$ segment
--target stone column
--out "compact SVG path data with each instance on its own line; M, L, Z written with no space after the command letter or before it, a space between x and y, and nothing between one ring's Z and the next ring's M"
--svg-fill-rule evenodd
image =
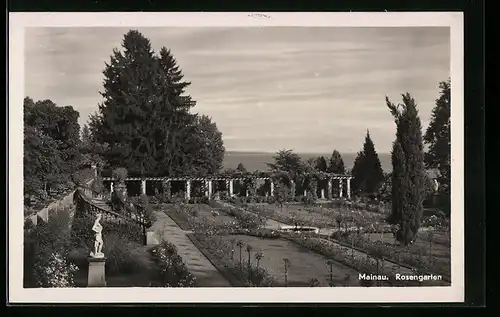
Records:
M144 195L146 195L146 180L144 179L142 180L141 181L141 193Z
M272 179L270 181L270 196L274 196L274 183Z
M342 198L343 196L343 180L341 177L339 180L339 197Z
M88 260L89 264L88 271L88 282L87 287L102 287L106 286L105 273L105 258L99 258L89 257Z
M204 195L207 197L209 197L208 188L208 180L204 180Z
M209 200L212 196L212 180L208 180L208 194Z
M234 196L234 188L233 179L230 179L229 182L229 196L232 197Z
M327 189L328 193L328 198L331 199L333 198L332 185L332 179L330 179L332 178L328 179Z
M303 195L304 197L307 196L307 189L304 189Z
M322 189L321 190L321 199L325 199L325 192L324 188Z
M185 195L186 199L188 199L189 200L191 196L191 182L190 180L186 180L186 191Z
M171 179L170 181L169 179L165 181L166 188L163 189L166 191L167 191L167 197L171 197Z
M294 180L290 180L290 187L291 193L290 193L293 198L295 198L296 193L295 182Z
M110 193L113 193L114 189L114 183L115 182L111 181L110 186Z
M350 184L351 178L349 178L351 177L347 178L347 197L350 198L351 198L351 191Z
M93 169L94 174L94 178L97 178L98 176L97 166L94 164L92 164L91 167L92 171Z

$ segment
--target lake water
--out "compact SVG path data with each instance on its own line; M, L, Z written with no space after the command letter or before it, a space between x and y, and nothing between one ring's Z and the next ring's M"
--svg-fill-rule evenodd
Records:
M259 170L264 171L268 169L266 163L272 163L275 153L240 152L226 151L224 159L224 168L231 168L235 169L239 163L242 163L248 171L252 171ZM390 153L378 153L384 172L391 172L392 166ZM352 167L357 154L358 153L345 153L340 155L342 156L346 169L350 170ZM331 155L331 153L297 153L305 160L315 157L324 156L328 162Z

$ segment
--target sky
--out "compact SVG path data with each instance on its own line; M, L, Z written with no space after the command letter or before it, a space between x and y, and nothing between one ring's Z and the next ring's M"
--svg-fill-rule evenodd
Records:
M343 153L359 152L368 128L378 152L389 153L395 136L395 125L385 103L385 95L396 103L401 102L401 93L410 92L416 100L424 129L428 125L431 111L439 94L439 83L450 77L450 41L449 28L425 27L344 28L338 27L238 27L228 28L200 27L137 28L141 33L151 40L153 49L158 52L163 45L171 50L187 80L193 84L186 90L198 103L192 111L211 116L222 133L226 151L276 152L281 149L290 149L302 153L330 153L334 148ZM96 111L101 98L103 76L102 72L114 48L120 49L123 36L130 28L52 28L29 28L25 34L25 95L37 100L50 99L60 106L71 105L79 112L81 125Z

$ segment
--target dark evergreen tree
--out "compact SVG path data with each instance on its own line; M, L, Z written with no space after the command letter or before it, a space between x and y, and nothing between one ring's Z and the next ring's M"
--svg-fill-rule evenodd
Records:
M184 91L191 84L183 79L183 75L175 59L169 50L162 48L158 57L153 53L150 41L137 31L129 31L125 36L122 44L123 52L114 49L110 64L106 64L103 96L105 101L99 106L99 112L89 121L92 133L98 143L109 144L109 149L105 154L105 158L111 168L126 167L131 174L172 175L186 174L195 170L199 173L211 173L221 167L220 157L224 150L219 145L223 141L215 124L203 117L189 112L195 103ZM205 162L199 166L192 166L202 161ZM211 138L206 140L200 140L204 137ZM211 158L215 161L208 163Z
M239 172L245 174L243 173L247 173L247 171L243 164L241 163L239 163L236 169Z
M320 156L316 158L315 167L315 168L317 171L326 172L328 168L327 162L324 156Z
M344 174L345 172L345 166L342 158L340 153L336 150L334 150L331 157L330 157L328 169L327 169L329 173L340 174Z
M161 84L156 60L149 40L137 31L129 31L124 37L122 44L123 52L114 50L110 63L106 65L104 72L104 92L101 93L104 99L103 103L99 105L98 120L94 120L93 133L99 143L107 143L111 146L104 156L111 168L120 167L127 168L131 174L142 174L154 171L157 167L153 160L156 148L151 146L154 141L150 136L155 132L155 121L161 120L163 114L156 111L167 102L163 96L157 94L157 89Z
M439 86L441 90L439 98L436 101L436 105L432 111L431 120L424 136L424 141L428 146L428 150L425 154L425 159L426 167L432 169L437 169L439 172L438 183L439 185L438 190L442 200L441 207L449 214L450 201L451 169L451 124L450 120L451 108L451 83L449 79L448 81L440 82Z
M382 169L380 160L377 153L373 142L368 131L367 132L362 151L358 153L358 156L356 157L352 171L353 178L352 183L352 187L355 192L360 192L368 194L372 194L376 192L384 179L384 174Z
M386 101L387 105L395 119L397 130L392 153L392 162L393 166L392 179L392 212L389 220L392 223L397 223L400 227L395 237L406 246L414 240L419 228L423 212L423 203L425 192L425 173L423 143L421 127L421 122L419 117L416 103L409 93L402 95L403 103L396 106L386 97Z

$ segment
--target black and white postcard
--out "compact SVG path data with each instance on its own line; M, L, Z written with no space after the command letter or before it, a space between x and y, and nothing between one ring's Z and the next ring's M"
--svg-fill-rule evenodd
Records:
M13 303L81 303L290 302L343 303L366 302L460 302L464 300L463 57L463 18L461 13L16 13L10 14L9 169L9 300Z

